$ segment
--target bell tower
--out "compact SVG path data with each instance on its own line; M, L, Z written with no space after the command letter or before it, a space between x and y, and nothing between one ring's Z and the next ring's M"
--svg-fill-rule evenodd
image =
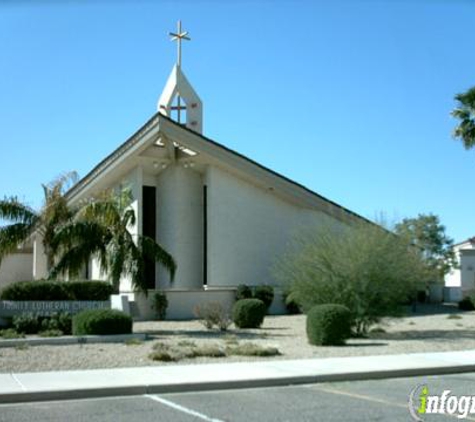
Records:
M203 124L202 120L203 116L202 104L201 100L189 82L182 70L182 42L191 40L187 31L183 31L181 25L181 21L178 21L177 29L177 33L170 33L171 41L177 41L177 61L173 68L158 102L157 107L158 111L190 129L201 134L203 129Z

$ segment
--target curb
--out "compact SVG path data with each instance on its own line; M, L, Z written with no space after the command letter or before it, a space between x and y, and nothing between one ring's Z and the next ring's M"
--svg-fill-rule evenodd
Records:
M134 339L145 341L148 337L146 333L135 333L131 334L107 335L66 336L58 337L38 337L30 338L8 339L0 340L0 348L7 347L15 347L25 345L33 346L46 345L60 345L83 344L102 343L123 342Z
M452 374L468 372L475 372L475 364L468 365L435 366L362 372L347 372L319 375L284 376L269 378L239 380L192 382L165 384L90 388L63 390L37 391L28 391L17 393L0 394L0 404L10 404L24 402L56 401L95 398L103 398L117 396L131 396L151 394L158 394L236 389L272 387L330 382L367 380L419 376L426 376Z

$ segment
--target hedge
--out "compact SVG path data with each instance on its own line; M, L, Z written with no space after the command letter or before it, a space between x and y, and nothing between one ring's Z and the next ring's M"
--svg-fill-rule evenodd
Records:
M467 296L468 297L463 298L458 304L458 308L461 310L467 311L471 311L475 310L475 298Z
M71 300L86 301L105 301L110 299L110 296L113 292L113 286L107 282L99 281L58 281L39 280L35 281L29 281L17 282L9 285L0 292L0 300L29 301L67 301Z
M243 299L238 301L234 304L233 311L233 321L235 325L239 328L258 328L262 325L267 309L263 301L256 299Z
M268 285L259 285L255 287L253 295L254 298L263 301L265 306L266 306L266 310L268 310L272 304L272 303L274 299L274 289L272 286Z
M95 309L91 310L85 310L73 316L72 323L72 335L97 335L120 334L128 334L132 333L132 327L133 323L131 317L123 312L117 310L105 309Z
M325 304L323 305L317 305L310 309L307 315L306 330L309 343L313 345L343 345L347 339L351 336L351 313L349 309L343 305L331 304Z

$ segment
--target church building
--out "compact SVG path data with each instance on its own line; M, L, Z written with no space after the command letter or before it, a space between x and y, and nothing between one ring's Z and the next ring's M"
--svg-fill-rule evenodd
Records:
M321 224L346 224L363 218L326 198L203 135L203 103L184 73L181 63L181 42L190 38L178 25L178 32L172 35L178 46L178 57L157 104L157 112L128 139L98 164L67 193L71 205L107 189L125 187L131 189L137 221L131 231L155 238L174 258L177 264L176 278L171 283L168 273L157 264L149 265L147 275L150 290L165 290L169 301L168 318L193 317L193 308L201 303L218 301L229 307L234 300L235 288L241 284L253 285L266 284L277 286L272 274L272 268L276 259L283 254L293 235L299 230ZM131 311L137 318L151 318L150 299L141 294L133 292L129 280L123 279L120 286L120 295L114 298L113 306ZM33 244L33 275L35 279L46 277L45 260L40 240ZM87 270L87 277L91 279L105 279L97 263L93 261ZM277 294L270 312L282 312L284 308L281 296Z

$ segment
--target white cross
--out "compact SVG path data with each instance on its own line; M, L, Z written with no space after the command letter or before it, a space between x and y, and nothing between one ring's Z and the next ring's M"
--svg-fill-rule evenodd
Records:
M192 40L190 39L192 38L188 37L188 32L186 31L182 32L181 21L178 21L177 28L177 33L174 33L170 32L169 34L172 38L171 37L171 41L177 41L177 63L178 67L181 67L181 46L182 40Z

